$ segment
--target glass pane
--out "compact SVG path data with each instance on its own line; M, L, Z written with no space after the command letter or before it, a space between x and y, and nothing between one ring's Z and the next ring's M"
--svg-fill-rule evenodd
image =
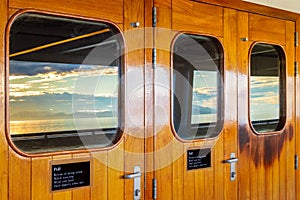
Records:
M218 135L221 129L223 121L223 113L221 104L223 97L223 82L222 78L223 58L223 54L221 46L217 40L213 38L205 36L189 35L185 35L183 34L178 37L174 44L173 55L173 124L177 133L181 138L189 140L203 138L209 138Z
M282 127L280 122L284 112L284 108L283 104L285 96L284 83L284 63L282 50L279 46L264 44L256 44L253 48L251 53L250 86L250 116L252 123L254 129L258 132L266 132L280 130Z
M9 86L9 104L10 132L13 142L22 150L28 152L45 152L70 149L101 147L112 145L118 139L119 113L119 84L121 56L121 40L116 29L108 24L97 22L80 20L33 13L27 13L18 16L10 28L10 49Z
M205 123L215 123L217 120L217 81L216 76L217 78L217 72L211 71L198 71L194 70L193 81L193 90L192 105L192 109L191 124L196 125L196 124Z
M11 134L22 134L60 131L77 130L77 128L74 120L74 116L81 116L76 120L80 125L80 129L117 128L118 124L118 67L114 66L85 66L73 64L35 62L17 61L10 61L10 68L10 129ZM84 82L84 87L89 87L89 85L97 83L100 76L103 84L98 87L94 94L89 93L89 91L82 91L78 94L75 88L77 81ZM77 108L78 113L74 113L74 107L73 100L83 102L75 105L80 105L81 109ZM28 72L21 72L23 68L27 68ZM35 71L40 71L37 73L32 73ZM92 117L95 113L96 118Z

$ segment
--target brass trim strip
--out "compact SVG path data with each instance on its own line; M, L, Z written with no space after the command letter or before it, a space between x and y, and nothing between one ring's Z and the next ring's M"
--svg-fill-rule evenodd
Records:
M40 50L54 46L62 44L73 41L89 37L100 34L111 31L107 28L99 31L98 31L86 34L71 38L55 42L40 46L29 49L22 51L9 55L10 58L21 55L29 53Z

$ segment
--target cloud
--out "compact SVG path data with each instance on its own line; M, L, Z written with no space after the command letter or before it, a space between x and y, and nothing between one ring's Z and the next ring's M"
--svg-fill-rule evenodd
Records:
M19 61L11 60L10 63L10 75L26 75L31 76L39 74L43 74L48 72L51 71L63 72L67 72L71 71L80 67L80 65L78 64L69 64L59 63L39 62L23 61Z
M212 96L216 95L217 91L215 87L204 87L206 88L202 87L198 87L200 88L193 88L193 92L196 93L200 94L201 96L201 94L206 95Z
M279 77L260 77L256 76L258 77L251 77L250 88L250 101L252 108L250 109L254 110L261 109L265 112L267 107L269 106L278 107L279 103Z
M266 76L261 77L257 76L258 77L253 76L255 77L252 76L250 80L250 85L252 89L259 88L265 88L278 87L279 83L279 77L264 77Z
M30 96L34 96L43 95L44 93L40 91L29 91L23 92L19 91L17 92L10 92L10 97L21 97Z
M268 95L259 97L253 98L251 98L251 105L255 106L256 105L261 105L268 104L279 105L279 96L277 95L273 95L267 96Z
M29 77L31 76L27 76L17 75L19 76L10 75L9 80L17 80L24 79Z
M25 83L26 84L10 84L10 90L11 92L22 91L27 90L31 88L31 86Z
M49 93L65 93L63 92L72 93L77 92L77 93L94 95L99 96L108 96L112 97L117 95L116 89L118 84L118 67L110 66L82 65L72 65L56 63L43 63L29 62L11 61L10 82L10 96L14 97L39 95Z

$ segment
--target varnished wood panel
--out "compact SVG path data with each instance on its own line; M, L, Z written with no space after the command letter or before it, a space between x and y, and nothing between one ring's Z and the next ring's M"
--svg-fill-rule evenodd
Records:
M49 163L51 159L51 157L47 157L43 158L33 158L32 161L32 182L31 180L32 186L32 200L52 200L52 195L50 191L50 178Z
M289 132L288 131L289 136L289 140L287 143L287 153L288 151L287 158L287 199L295 199L295 170L294 166L295 144L295 134L294 130L295 123L294 125L295 119L295 93L294 89L295 89L294 65L295 57L294 37L293 33L295 32L295 23L287 20L286 25L286 43L287 65L287 119L290 123Z
M179 31L197 32L215 35L218 36L223 36L223 11L222 7L219 7L203 4L193 2L189 2L189 6L185 8L185 0L174 0L172 6L172 29Z
M0 37L0 49L1 47L0 54L0 76L1 74L0 83L0 137L0 199L4 200L8 199L8 171L9 167L8 152L8 148L5 135L5 105L4 100L5 98L4 93L5 83L4 78L5 66L5 62L4 58L5 52L4 44L5 38L4 39L5 33L4 35L6 25L5 22L7 21L8 17L8 0L4 0L0 1L0 20L1 18L0 29L1 34Z
M279 159L276 159L274 162L273 167L274 165L272 172L271 178L270 178L272 182L272 196L274 200L280 200L280 172Z
M145 73L144 79L145 77L145 91L144 89L145 95L145 119L144 117L145 123L145 155L144 160L145 158L145 164L144 168L146 173L145 174L146 187L144 199L151 199L152 197L152 192L148 192L150 191L148 190L152 188L152 181L154 178L154 143L153 130L154 132L153 123L153 91L153 87L152 83L153 79L153 72L152 65L150 64L152 60L152 56L151 58L152 53L150 49L146 49L145 52L145 57L146 63L150 63L146 65L145 64L144 75Z
M280 199L286 199L287 193L287 183L286 185L287 179L287 156L286 156L288 152L286 146L285 147L284 146L280 155L278 151L279 161L280 159L279 166L279 170L280 168L279 175L279 186L280 190L279 191L279 195Z
M9 7L13 8L24 9L31 9L48 11L76 15L80 15L88 17L98 18L105 19L119 23L123 22L123 0L109 1L87 0L84 1L80 0L63 0L58 3L56 0L32 0L28 1L20 0L9 0Z
M31 168L31 159L22 157L17 154L12 150L10 148L9 153L9 164L10 162L9 169L9 199L16 199L29 200L32 198L31 189L31 175L32 177Z
M90 200L91 198L91 186L86 186L88 187L77 188L73 189L72 192L72 200L83 200L81 199ZM90 154L88 153L83 153L81 154L74 154L73 157L74 160L82 158L86 159L90 159ZM91 177L91 183L93 183L93 180L92 180L94 177L93 172L92 170L91 172L92 176ZM91 165L93 166L93 163L91 161ZM93 171L93 167L92 168Z
M152 98L153 104L153 135L155 135L154 141L154 177L157 181L157 199L174 199L173 187L173 169L172 165L174 148L173 143L173 136L170 125L170 114L169 110L170 106L169 92L170 82L170 56L169 51L172 37L170 33L164 32L159 28L164 28L171 29L171 19L172 15L171 10L171 4L165 4L163 7L161 1L154 1L154 3L157 7L157 26L155 34L154 32L155 40L154 46L157 48L157 65L155 70L153 70L153 94Z
M296 102L295 106L296 114L296 124L295 129L296 149L296 155L300 156L300 137L299 133L300 129L300 102L300 79L299 75L296 78L296 94L295 92ZM296 199L300 199L300 170L296 170L295 174L296 178ZM297 48L296 46L296 60L299 64L300 50L299 45ZM299 34L300 30L300 19L299 17L296 23L296 30ZM297 73L297 74L300 74L299 71L299 67Z
M205 181L207 182L206 176L205 175L206 171L204 170L200 170L193 172L189 172L195 175L194 176L195 181L193 182L194 186L192 187L192 191L193 191L195 195L194 195L193 199L203 199L203 200L207 199L207 194L205 185ZM184 187L185 193L188 193L189 191L188 187ZM187 197L186 199L188 199Z
M159 199L170 199L174 198L172 182L173 176L173 171L172 164L175 159L174 148L176 148L174 142L174 136L172 132L170 118L171 120L170 111L170 82L170 52L169 54L172 38L172 34L167 31L159 29L160 28L170 28L171 24L171 10L158 7L158 12L164 11L165 15L160 14L158 20L158 29L155 34L156 41L155 42L155 46L157 49L157 64L153 76L153 88L154 92L153 99L153 117L154 127L153 134L155 135L154 142L154 168L155 170L154 175L157 180L158 185L157 190ZM165 18L164 21L160 19Z
M127 87L126 86L125 96L128 97L124 102L127 106L124 108L125 112L125 119L127 119L126 123L124 151L124 174L134 173L134 166L139 166L142 173L145 172L144 163L144 140L145 136L144 123L145 110L144 105L145 101L144 96L145 92L144 79L144 70L145 52L144 48L145 42L144 30L139 29L139 31L130 25L131 22L140 22L140 28L144 27L145 8L144 1L136 0L124 1L124 30L128 32L128 34L125 33L125 38L127 46L126 55L126 67L123 79ZM134 179L124 179L125 187L125 199L134 199ZM143 199L144 193L144 188L141 187L141 199ZM141 186L144 186L144 175L141 178Z
M173 157L172 156L172 142L173 137L170 131L170 127L166 127L162 129L159 131L157 130L157 126L156 126L154 131L158 131L156 132L157 137L159 134L159 137L155 138L154 155L154 167L155 171L154 173L157 180L158 185L157 186L157 191L159 199L172 199L173 197L172 186L172 165L171 165Z
M239 192L239 199L251 199L249 198L257 199L257 175L254 173L255 167L249 163L250 146L250 142L246 136L247 133L244 130L242 126L243 125L247 124L247 120L244 116L248 114L247 107L245 105L245 101L248 97L247 89L244 88L248 83L247 78L248 68L244 66L248 66L248 50L250 46L249 42L245 41L246 42L238 42L237 47L238 57L237 55L238 63L237 67L238 77L238 95L239 99L238 104L238 121L239 125L238 130L239 150L238 159L239 157L238 166L238 174ZM238 39L243 38L248 38L248 13L244 12L239 12L237 24L238 24ZM248 173L252 173L251 177L247 175ZM243 143L243 145L240 144Z
M284 45L285 43L285 21L283 20L277 19L273 19L269 17L251 14L249 16L249 39L253 41L262 41L267 42L278 43ZM243 22L246 23L248 22Z
M293 155L295 151L294 129L293 129L295 117L294 98L294 74L293 65L295 49L293 44L294 22L268 18L264 16L250 15L248 20L245 13L240 12L238 25L246 28L239 30L239 37L243 38L247 37L247 28L249 28L249 38L251 42L246 42L240 41L238 45L242 53L239 59L239 84L241 88L239 91L239 114L239 166L243 166L243 168L239 167L240 177L239 181L240 199L295 199L294 195L295 182L293 164ZM283 45L287 57L286 61L286 88L288 88L286 92L287 110L286 109L287 119L287 123L285 128L277 134L259 135L253 132L248 123L248 108L247 106L249 99L248 93L244 94L244 91L248 91L248 54L251 43L256 41L279 44ZM277 27L281 31L274 32ZM249 21L249 27L246 26ZM271 32L266 29L272 30Z
M215 199L215 189L214 180L215 176L223 176L223 174L215 174L214 171L215 170L217 166L214 164L216 163L215 154L220 154L220 152L223 156L223 152L221 152L217 151L217 146L214 146L214 148L212 148L211 158L212 160L212 167L204 170L203 169L204 173L204 177L205 195L205 199ZM197 189L199 186L200 185L194 186L195 191L197 191ZM223 167L224 165L220 166ZM186 189L188 189L187 187ZM233 192L235 192L234 190Z
M275 18L279 18L291 20L297 20L298 18L298 14L282 10L272 8L252 3L246 2L242 0L230 0L232 1L224 0L195 0L193 1L199 2L203 2L222 6L252 13L260 14L265 15L271 16Z
M94 200L98 200L107 199L107 194L108 188L107 181L108 183L107 166L107 151L103 151L103 152L92 153L93 161L93 179L91 191L91 199Z
M152 189L152 181L154 178L154 143L153 130L154 132L153 123L153 94L153 69L151 64L152 60L152 48L146 48L145 51L145 61L146 65L144 67L144 73L145 87L144 91L145 97L145 114L144 118L145 122L145 159L145 184L144 200L152 199L152 192L148 192ZM148 9L153 7L154 0L145 1L145 27L152 27L152 9ZM148 47L153 47L153 33L148 29L149 31L145 33L145 46Z
M237 129L236 124L230 122L230 126L225 125L224 130L228 129L227 136L225 131L220 132L220 137L210 143L206 141L196 142L187 142L183 144L179 141L173 143L173 156L180 148L184 156L172 163L172 177L173 185L171 189L172 195L163 194L165 198L181 199L226 199L237 199L237 184L234 182L225 187L225 182L230 183L230 176L229 167L222 162L226 159L223 155L228 155L228 160L230 157L230 153L233 152L237 153ZM232 40L236 36L237 30L234 30L231 23L236 23L234 16L238 15L233 11L228 11L226 21L228 30L223 30L223 23L225 23L223 16L223 8L202 4L198 4L194 2L177 0L172 2L172 27L176 30L191 32L197 34L207 34L217 36L226 36L226 43L229 49L235 44ZM204 148L208 146L212 147L212 167L205 169L193 170L187 171L187 157L186 153L188 148ZM235 55L229 56L225 45L225 58L230 60L225 60L225 68L229 70L228 77L234 78L234 73L236 61ZM159 135L156 139L162 143L163 139L165 144L171 139L165 131L163 138ZM227 119L230 121L236 121L237 109L233 108L232 113ZM231 98L236 95L235 85L229 85ZM232 101L232 104L229 103L227 109L235 106L236 101ZM218 18L214 19L212 15L207 13L214 12ZM236 48L231 48L230 53L236 53ZM169 172L158 172L166 175L167 178ZM222 44L225 39L218 38ZM216 145L212 145L215 141ZM225 188L229 189L226 192Z
M184 166L184 162L185 156L182 155L172 163L172 169L173 173L172 180L173 198L175 200L180 200L184 199L184 191L185 183L184 185L185 175L184 177L185 169L185 168L181 166ZM184 145L178 142L174 145L173 146L173 155L171 156L175 157L176 156L178 152L184 152ZM204 188L199 188L199 193L203 193L202 192Z
M108 166L108 179L107 183L108 187L108 200L120 200L125 199L125 191L124 186L125 183L123 178L124 174L124 143L122 143L112 150L108 151L108 156L107 160Z
M219 167L221 167L222 159L229 159L231 153L235 153L238 159L237 144L238 139L237 134L237 98L237 60L238 56L235 56L240 53L237 49L238 33L238 12L234 10L228 9L224 9L224 51L225 55L224 78L225 102L224 106L225 112L225 117L224 130L223 134L219 140L218 143L222 141L224 142L223 147L221 144L217 144L222 148L216 156L219 157L218 161ZM236 165L237 173L237 177L236 181L230 181L230 165L228 164L224 165L223 173L224 175L224 199L237 199L237 183L239 180L239 173L238 162ZM220 172L215 174L221 174L221 169L220 168ZM221 199L220 197L215 199ZM218 185L217 181L215 184Z
M225 136L225 132L223 132L223 134L217 141L213 149L214 160L213 169L214 176L212 182L213 183L214 199L225 199L225 194L226 190L230 188L231 191L235 191L230 194L230 199L232 199L233 200L236 194L236 188L230 186L233 186L231 185L225 185L230 182L229 181L230 171L227 171L226 168L225 164L223 162L226 158L225 154L227 153L223 150L225 149L224 140ZM236 136L233 141L231 142L236 142ZM224 187L220 187L220 185L224 185ZM233 134L232 133L233 137L237 135ZM232 151L229 148L228 151Z
M171 151L164 151L155 155L155 159L147 156L145 170L151 170L153 162L159 169L151 172L146 175L146 193L144 199L150 199L152 194L151 187L151 179L155 177L158 181L158 199L237 199L237 185L239 184L239 199L294 199L299 189L299 181L295 192L295 183L293 165L293 153L299 145L295 147L291 129L287 130L287 136L277 137L270 143L282 145L282 149L276 149L272 166L265 166L264 157L256 163L250 155L265 151L257 143L270 141L264 137L261 141L254 136L248 137L251 132L250 127L243 128L247 123L247 85L248 62L247 61L250 42L238 42L241 37L248 37L253 40L281 43L290 47L292 42L292 34L286 34L279 31L266 28L270 19L273 26L290 33L293 27L293 23L261 16L250 17L250 23L248 27L248 14L229 9L186 0L174 0L171 11L171 1L154 2L158 9L158 25L164 28L173 28L180 31L194 32L224 37L221 41L224 47L225 57L225 123L224 128L213 150L212 159L213 163L210 169L186 171L186 151L190 147L202 147L202 143L184 144L175 139L170 124L170 116L168 116L163 127L152 126L156 119L161 119L162 115L154 119L153 104L161 106L170 113L170 96L153 96L153 88L146 86L142 89L145 96L141 101L133 101L139 104L139 123L145 124L146 130L142 127L136 128L132 124L126 129L125 134L150 137L146 140L146 152L151 152L162 149L172 141L176 140L171 146ZM53 193L48 192L49 176L48 157L36 158L32 159L21 157L11 150L8 157L6 140L3 133L0 138L0 154L1 158L0 173L0 199L7 199L9 190L9 199L51 199L55 200L96 199L132 199L132 180L125 180L121 177L126 173L130 173L130 168L143 160L142 154L138 157L131 157L131 152L140 153L144 151L144 142L142 138L126 137L115 149L96 153L93 159L93 167L92 187L83 188ZM47 1L34 0L30 1L12 0L10 4L14 11L20 8L35 8L43 10L61 12L111 20L123 27L123 8L122 1L106 2L100 2L95 0L83 1L64 0L59 4L53 0ZM144 1L133 1L125 5L126 11L124 15L125 24L123 30L134 29L128 24L133 21L139 21L142 26L151 26L151 22L145 23L144 13L146 8L149 16L151 6L150 2L144 9ZM160 68L153 70L149 67L139 74L145 77L144 82L151 84L154 78L157 83L170 84L169 68ZM229 157L231 152L236 152L237 142L237 130L239 130L239 137L240 143L237 181L232 182L229 178L230 166L221 162ZM129 69L139 71L144 60L151 61L150 53L145 56L142 50L126 57ZM293 59L288 58L288 65L288 88L293 88ZM170 59L169 54L162 51L158 53L158 61L166 66L170 66ZM294 106L289 112L289 123L293 128L294 113ZM52 159L63 159L87 155L75 155L70 154L63 156L56 156ZM293 89L288 92L288 105L293 105ZM0 6L0 15L5 15L5 1L1 1ZM221 1L210 0L217 4L229 5L228 1ZM159 44L171 42L171 38L158 40ZM174 160L169 165L165 165L169 158ZM177 159L178 151L185 154ZM242 101L237 102L237 91ZM286 47L287 52L293 53L291 48ZM241 128L237 129L237 116ZM278 12L280 17L284 17L284 12ZM158 134L156 138L151 137L154 132ZM273 12L273 9L267 9L266 13ZM289 14L287 18L291 18L295 15ZM256 12L263 12L262 7ZM0 81L1 88L5 85ZM0 29L5 29L3 23ZM0 50L0 56L4 54ZM296 177L300 176L298 171ZM237 69L239 74L237 78Z
M70 190L63 190L65 191L61 191L53 192L52 196L53 200L71 200L72 198L72 191ZM72 155L70 154L68 155L64 155L54 156L53 155L52 160L56 161L57 160L62 160L71 159L72 157Z
M184 183L184 190L183 188L184 194L184 199L195 199L196 196L199 199L205 199L205 175L205 171L203 170L198 170L200 171L194 170L187 171L187 167L186 169L187 163L187 150L192 146L194 146L191 144L185 144L184 153L184 161L182 167L184 171L183 175ZM196 183L198 187L203 187L204 189L202 194L199 194L195 187ZM196 172L197 174L197 180L195 179L196 177ZM200 189L199 193L201 191Z

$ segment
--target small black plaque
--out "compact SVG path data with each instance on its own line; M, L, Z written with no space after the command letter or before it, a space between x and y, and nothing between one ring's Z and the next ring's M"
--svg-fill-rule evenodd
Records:
M196 149L188 150L187 153L187 170L189 170L205 168L211 167L211 149L209 148L205 149Z
M51 174L52 172L51 179L52 177L51 183L52 191L62 190L67 189L80 187L85 186L89 186L90 184L90 161L84 161L86 162L81 162L62 164L56 164L51 166Z

